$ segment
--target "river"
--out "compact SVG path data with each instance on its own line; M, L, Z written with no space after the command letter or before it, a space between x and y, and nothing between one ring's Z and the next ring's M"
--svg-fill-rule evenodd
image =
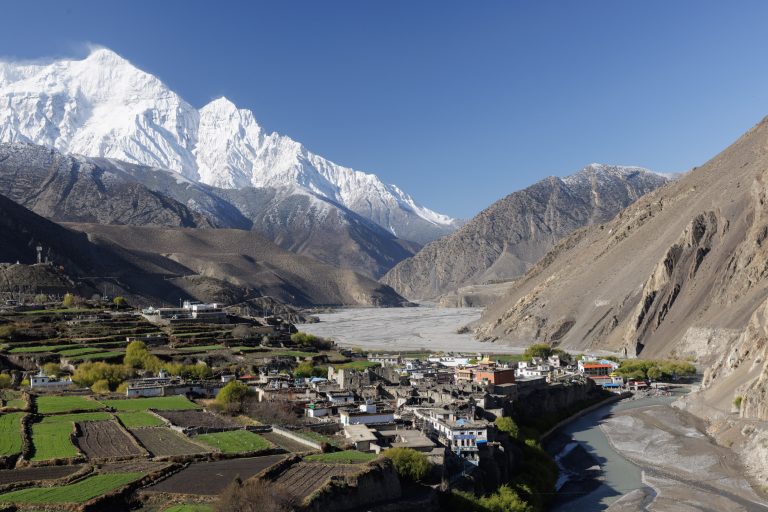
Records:
M731 451L714 443L704 432L705 426L701 420L670 405L680 395L627 400L601 407L570 423L546 443L546 448L555 458L561 471L557 497L551 509L556 512L589 511L629 512L649 510L681 511L718 510L768 511L764 497L756 494L748 481L738 456Z

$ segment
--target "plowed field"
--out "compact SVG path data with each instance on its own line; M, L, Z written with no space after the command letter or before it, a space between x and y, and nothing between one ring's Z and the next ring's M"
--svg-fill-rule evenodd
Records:
M76 440L81 451L89 458L99 458L133 456L141 456L145 454L122 428L115 421L99 421L78 423L80 434Z

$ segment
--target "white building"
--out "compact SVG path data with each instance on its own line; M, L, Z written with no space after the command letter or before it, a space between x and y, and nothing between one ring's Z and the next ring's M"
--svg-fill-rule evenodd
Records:
M416 416L423 420L425 434L436 437L440 443L449 448L456 454L475 464L479 463L479 447L488 442L488 423L473 421L461 418L457 420L452 412L441 410L430 409L415 411Z
M378 410L376 404L361 404L358 409L345 410L339 411L341 425L355 425L359 424L366 425L373 424L392 423L394 420L394 411L390 410Z
M30 377L30 389L65 389L73 384L71 378L61 379L51 377L45 374L41 368L37 375Z

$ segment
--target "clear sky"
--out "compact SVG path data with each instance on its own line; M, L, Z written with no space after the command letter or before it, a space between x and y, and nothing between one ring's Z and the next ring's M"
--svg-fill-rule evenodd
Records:
M643 0L483 1L452 2L444 0L227 2L223 1L105 1L5 1L0 11L0 55L26 59L86 55L87 42L109 47L161 79L197 107L222 94L255 113L262 127L286 134L333 161L377 174L386 181L397 184L428 207L454 216L469 217L502 196L548 175L567 175L592 162L639 165L663 172L683 171L705 162L768 113L768 1Z

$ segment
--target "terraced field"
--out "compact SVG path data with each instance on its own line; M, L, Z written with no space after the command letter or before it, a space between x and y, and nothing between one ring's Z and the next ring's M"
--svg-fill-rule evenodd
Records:
M165 424L161 419L148 412L138 411L129 411L125 412L120 412L115 414L126 428L153 427L164 426Z
M36 401L38 413L43 414L55 414L76 411L87 411L103 409L103 405L96 401L84 396L39 396Z
M0 415L0 456L9 456L21 453L22 445L21 420L26 413L7 413Z
M255 433L244 430L237 430L233 431L200 435L194 438L224 453L236 453L253 452L266 449L272 446L266 439Z
M196 495L211 496L220 494L236 477L246 480L283 459L282 455L269 456L235 459L211 462L193 463L183 470L160 482L146 489L150 492L172 493Z
M234 427L240 426L237 423L221 416L204 411L199 410L169 411L159 411L157 414L167 419L173 424L184 428L195 427L221 428Z
M75 483L67 485L56 487L28 488L0 495L0 503L36 504L83 503L97 496L102 495L143 477L143 473L111 473L113 474L95 475Z
M333 476L342 476L355 473L361 469L358 466L349 464L331 464L301 462L292 466L285 472L278 476L276 482L288 490L300 500L302 500L324 484L327 480Z
M342 451L310 455L304 458L305 461L310 462L316 462L342 464L351 464L368 462L376 458L378 456L373 453L365 453L355 450L347 450Z
M100 421L90 422L78 423L79 431L76 442L82 452L89 458L127 457L132 456L139 457L146 454L123 429L115 421Z
M75 457L79 455L77 448L71 442L70 435L74 430L74 422L97 421L104 421L112 419L111 414L104 412L87 413L46 416L41 422L33 424L31 428L32 434L33 456L31 460L35 461Z
M172 430L168 428L160 427L143 428L131 429L131 434L138 439L141 444L154 456L190 455L204 453L212 450L207 450Z
M199 409L199 406L188 400L185 396L177 396L157 397L120 399L114 400L102 400L101 403L118 411L144 411L151 409L166 411Z
M82 469L83 465L69 465L65 466L45 466L39 467L19 468L8 470L0 470L0 485L5 485L10 483L55 480L66 477L73 474Z

